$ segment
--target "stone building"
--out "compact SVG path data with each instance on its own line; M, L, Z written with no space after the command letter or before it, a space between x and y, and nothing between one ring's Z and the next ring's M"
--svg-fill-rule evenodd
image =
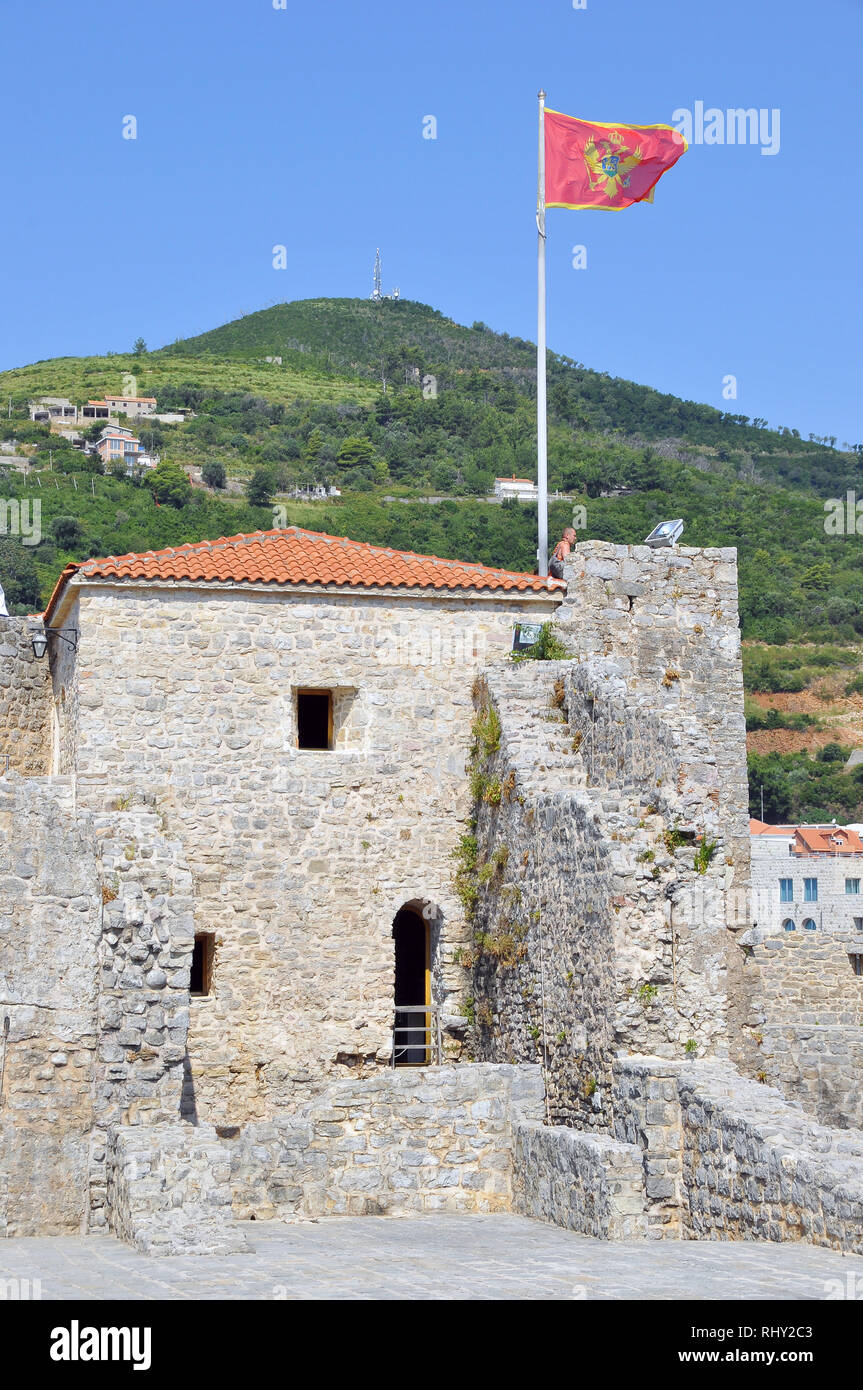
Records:
M753 905L753 917L756 923L774 933L778 931L822 931L851 938L863 936L863 842L854 828L832 825L769 825L757 820L750 820Z
M579 544L562 582L385 549L291 528L68 566L40 623L1 620L0 747L10 765L0 782L0 1015L10 1023L0 1043L0 1232L43 1233L108 1225L144 1250L237 1250L245 1238L230 1216L516 1208L597 1235L802 1237L860 1249L862 1133L828 1130L769 1086L755 1028L770 999L769 941L748 944L749 846L735 552ZM551 622L570 655L560 661L510 660L515 625Z

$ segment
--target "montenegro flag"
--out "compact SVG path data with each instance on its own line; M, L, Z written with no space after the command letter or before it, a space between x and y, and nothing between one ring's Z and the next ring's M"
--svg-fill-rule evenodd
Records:
M652 202L654 187L664 172L673 166L687 148L687 141L673 127L662 125L645 127L605 124L580 120L545 108L545 206L573 209L600 208L621 209L642 201Z

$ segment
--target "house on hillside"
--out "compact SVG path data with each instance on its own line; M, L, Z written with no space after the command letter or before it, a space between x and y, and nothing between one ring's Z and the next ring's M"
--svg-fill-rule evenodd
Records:
M49 396L43 396L28 402L29 415L32 421L51 424L62 423L75 424L78 419L78 409L70 399L61 397Z
M513 475L509 478L496 478L494 484L494 496L501 500L512 498L522 501L536 501L538 497L538 486L529 479L518 478Z
M129 428L112 425L104 429L96 445L96 451L106 468L118 463L123 463L128 471L136 467L155 467L159 461L158 455L150 455L141 441Z
M157 400L153 397L148 397L113 395L106 393L105 401L110 414L124 415L133 418L153 416L156 411Z

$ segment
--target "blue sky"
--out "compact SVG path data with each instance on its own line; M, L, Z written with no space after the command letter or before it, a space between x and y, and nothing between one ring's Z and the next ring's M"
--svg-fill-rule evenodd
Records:
M285 299L369 294L375 246L382 248L385 287L456 317L535 339L536 92L544 85L550 106L592 120L657 124L679 109L749 107L780 110L780 152L765 156L758 145L694 145L658 186L655 203L620 212L549 212L549 345L585 364L743 414L856 443L863 440L861 417L859 55L863 47L863 0L585 0L449 0L411 5L389 0L273 5L273 0L150 0L146 6L43 0L39 5L8 7L3 20L3 183L0 369L51 356L126 350L140 333L152 348ZM287 246L288 269L273 270L272 247ZM587 270L572 269L574 245L587 246ZM737 402L722 399L723 378L737 377ZM121 138L126 115L137 117L137 140ZM437 139L421 138L426 115L437 118Z

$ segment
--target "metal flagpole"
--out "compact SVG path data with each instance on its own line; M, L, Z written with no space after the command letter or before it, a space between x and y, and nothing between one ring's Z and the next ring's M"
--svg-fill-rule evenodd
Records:
M546 274L544 105L546 93L542 90L538 92L539 105L538 180L537 201L538 261L537 394L537 474L538 496L538 546L537 550L538 572L540 576L548 576L548 499L547 476L547 404L546 381Z

